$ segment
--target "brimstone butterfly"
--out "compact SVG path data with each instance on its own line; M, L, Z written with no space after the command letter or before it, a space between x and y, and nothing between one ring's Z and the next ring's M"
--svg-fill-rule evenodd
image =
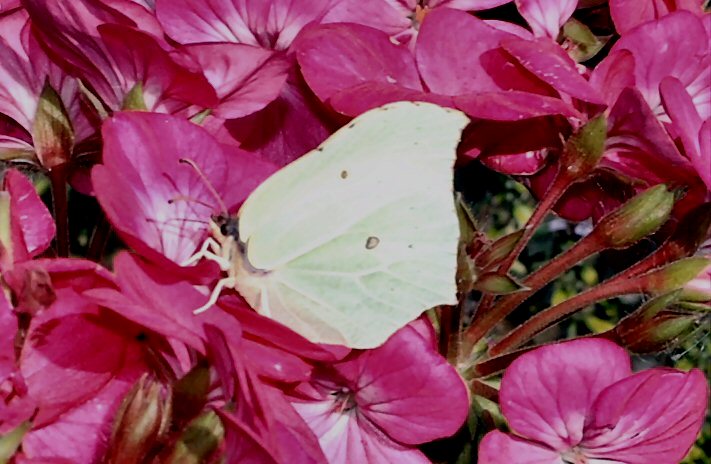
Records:
M453 166L461 133L469 120L462 112L427 103L397 102L366 112L335 133L319 147L276 172L252 192L233 221L223 217L212 227L218 241L210 240L194 258L207 257L217 260L230 275L220 281L206 307L213 304L223 287L234 287L256 311L284 324L313 342L339 344L354 348L373 348L383 343L388 337L429 308L457 303L456 271L459 228L453 195Z

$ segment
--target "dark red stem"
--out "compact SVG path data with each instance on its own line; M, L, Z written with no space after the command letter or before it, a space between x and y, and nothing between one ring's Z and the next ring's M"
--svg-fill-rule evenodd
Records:
M68 257L69 255L68 207L67 192L68 164L62 164L54 167L47 173L51 184L54 215L56 226L56 249L58 257Z

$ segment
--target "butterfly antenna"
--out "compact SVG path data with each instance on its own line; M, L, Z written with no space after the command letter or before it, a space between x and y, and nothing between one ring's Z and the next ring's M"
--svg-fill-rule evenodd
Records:
M202 170L193 160L185 158L181 158L179 162L187 164L192 167L204 183L206 187L211 193L217 201L222 213L226 215L229 213L221 197L207 177Z

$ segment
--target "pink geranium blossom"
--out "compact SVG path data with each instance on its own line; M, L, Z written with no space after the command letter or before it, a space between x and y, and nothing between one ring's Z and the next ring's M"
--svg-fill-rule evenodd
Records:
M618 33L624 34L633 28L645 22L660 18L672 12L682 10L689 11L699 16L703 15L703 10L704 0L651 0L647 1L631 0L610 0L610 13Z
M622 462L632 464L647 464L651 459L660 464L676 464L683 458L693 443L703 421L709 393L703 374L697 369L687 373L672 369L658 368L632 374L629 356L621 347L603 339L583 339L542 347L522 355L505 371L500 390L501 409L514 435L494 431L486 435L479 448L479 463L484 464L507 462L514 464L553 464L595 462Z
M397 462L406 463L425 463L430 461L414 447L419 444L454 434L467 416L468 400L465 384L454 369L432 348L432 341L425 338L414 328L406 327L395 334L383 345L375 349L354 353L342 362L323 366L315 371L310 381L299 386L293 393L293 405L318 437L322 448L330 463L353 462L366 462L374 464Z

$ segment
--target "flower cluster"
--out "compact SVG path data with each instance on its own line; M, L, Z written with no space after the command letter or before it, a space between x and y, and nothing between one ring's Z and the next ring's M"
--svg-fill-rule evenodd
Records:
M187 462L302 463L427 463L445 447L452 460L477 454L476 433L486 432L474 463L678 462L688 452L700 430L709 393L703 374L660 367L632 374L628 352L649 353L667 349L708 320L711 279L706 242L711 236L711 18L700 0L515 0L0 0L0 156L4 171L0 205L0 462L115 463ZM227 289L211 309L196 315L225 271L213 261L192 259L215 230L215 217L236 212L252 191L270 176L320 144L352 118L382 105L403 100L427 102L461 111L471 119L458 148L458 166L476 163L522 182L540 202L523 229L493 240L480 229L465 200L457 201L461 226L458 279L460 305L433 309L395 332L383 345L367 350L311 342L290 328L254 311L237 292ZM620 273L521 322L505 334L495 329L521 304L566 271L597 252L630 248L645 238L655 246ZM521 349L542 331L597 301L628 294L646 295L645 303L595 338ZM510 270L549 212L572 221L590 221L592 230L569 249L523 277ZM102 213L84 256L69 257L68 188L74 195L96 198ZM47 208L20 165L50 181L53 212ZM494 413L478 407L483 397L497 401L513 435L495 429ZM112 229L122 243L116 250L105 246ZM491 377L505 371L500 387Z

